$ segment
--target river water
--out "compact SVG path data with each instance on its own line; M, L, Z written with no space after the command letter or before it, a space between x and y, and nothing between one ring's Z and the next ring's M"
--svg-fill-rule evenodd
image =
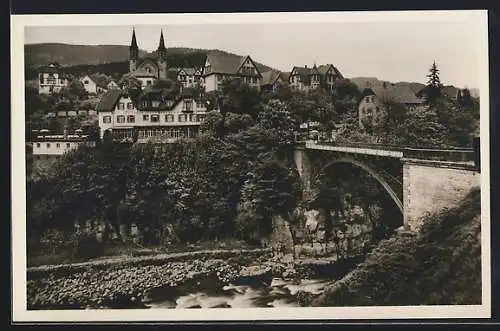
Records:
M271 307L298 307L297 293L301 291L313 294L318 294L322 293L325 287L332 283L332 280L318 279L291 280L279 278L274 278L269 282L263 282L251 284L232 284L219 286L207 284L201 284L197 287L178 289L175 291L166 291L158 293L145 304L152 309L159 308L181 309L188 308L248 308Z

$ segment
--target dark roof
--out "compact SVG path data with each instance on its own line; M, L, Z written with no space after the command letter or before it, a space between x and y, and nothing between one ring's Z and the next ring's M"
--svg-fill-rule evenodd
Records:
M101 98L96 108L97 111L112 111L114 108L116 104L122 95L122 90L118 89L112 89L104 94Z
M271 85L275 83L277 79L281 76L281 72L276 70L270 70L262 73L262 78L261 85Z
M234 75L237 74L239 69L244 62L248 57L253 63L253 60L248 56L241 56L230 54L225 54L217 52L209 52L207 55L207 59L211 66L211 72L207 74L217 73L224 74L230 74ZM253 76L260 76L260 73L259 73ZM256 67L258 72L260 70Z
M299 76L301 81L306 83L310 81L311 69L309 68L303 67L299 67L295 66L292 70L291 74L292 73L295 71Z
M332 64L324 64L326 65L321 65L317 67L318 72L322 75L325 75L331 67L333 70L338 77L343 78L343 76L337 68Z
M389 100L405 104L422 104L424 99L417 97L410 87L404 85L396 84L386 84L385 87L376 86L363 89L363 96L375 94L379 100ZM365 94L366 91L370 91L370 94Z

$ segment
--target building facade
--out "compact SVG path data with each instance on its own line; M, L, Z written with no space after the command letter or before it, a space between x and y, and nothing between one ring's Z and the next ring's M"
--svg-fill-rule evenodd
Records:
M87 75L81 78L80 77L80 81L83 85L86 92L90 94L97 94L98 92L98 87L96 82L88 75Z
M50 158L59 157L68 152L77 148L81 145L86 145L90 147L95 147L96 143L95 141L91 141L88 135L75 134L71 135L66 134L58 135L41 134L36 137L32 143L33 145L33 156L35 160L50 159Z
M242 83L244 83L258 90L260 90L262 75L254 62L250 56L240 56L217 52L208 52L203 70L203 77L205 90L206 92L215 91L220 91L222 88L222 84L225 80L240 79Z
M67 86L68 81L62 74L60 70L60 66L56 63L52 63L47 66L44 66L39 69L38 78L39 76L38 87L39 94L51 94L55 92L59 92L63 87Z
M189 138L194 137L198 134L199 128L205 117L207 111L206 106L203 102L196 98L192 90L184 89L180 94L170 95L165 90L159 89L146 88L136 102L119 90L108 91L102 98L97 107L101 139L109 135L115 140L142 143L157 140L164 142L172 142L180 138Z
M203 86L203 78L202 76L203 72L202 68L181 68L177 71L176 75L176 79L183 87L188 88L193 88L197 86Z

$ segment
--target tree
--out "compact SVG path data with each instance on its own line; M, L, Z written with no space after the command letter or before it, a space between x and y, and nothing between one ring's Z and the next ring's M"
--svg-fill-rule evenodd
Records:
M408 112L403 125L404 129L404 145L411 147L434 147L443 146L446 141L446 127L440 123L435 110L431 109L426 109L418 111L410 111Z
M221 107L221 112L225 113L230 112L240 114L249 114L252 118L256 119L262 108L262 101L261 96L258 90L248 85L243 83L238 79L230 79L232 80L227 80L222 83L222 94L224 101L223 105Z
M430 73L427 76L428 79L426 87L424 89L425 102L430 108L435 107L439 99L443 98L442 90L443 86L441 83L439 75L439 69L434 61L430 69Z
M290 221L293 210L295 209L300 198L300 187L298 175L268 154L269 155L263 155L260 161L250 175L249 181L244 185L242 194L243 202L257 222L248 224L251 230L256 230L260 235L265 236L269 235L272 230L272 224L274 217L281 216Z
M138 101L140 94L141 96L142 88L142 84L139 80L129 73L129 74L124 75L118 84L123 90L125 95L129 96L136 107L138 107Z

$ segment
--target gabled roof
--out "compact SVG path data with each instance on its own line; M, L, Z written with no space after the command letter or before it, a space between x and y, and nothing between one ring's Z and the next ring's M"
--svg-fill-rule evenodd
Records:
M260 77L260 73L257 67L251 58L248 56L241 56L229 54L225 54L217 52L209 52L206 59L207 59L211 66L211 70L207 75L216 73L223 74L229 74L233 75L237 74L239 69L243 64L248 57L252 62L256 68L258 73L256 76Z
M96 108L97 111L111 111L115 108L116 104L119 100L122 95L123 91L119 89L114 89L105 93L101 98Z
M343 78L343 77L339 70L332 64L324 64L326 65L322 65L318 66L318 70L321 75L325 75L331 67L332 68L333 68L334 73L341 78Z
M281 78L281 72L276 70L270 70L262 73L262 78L261 85L271 85L275 83L280 76Z

